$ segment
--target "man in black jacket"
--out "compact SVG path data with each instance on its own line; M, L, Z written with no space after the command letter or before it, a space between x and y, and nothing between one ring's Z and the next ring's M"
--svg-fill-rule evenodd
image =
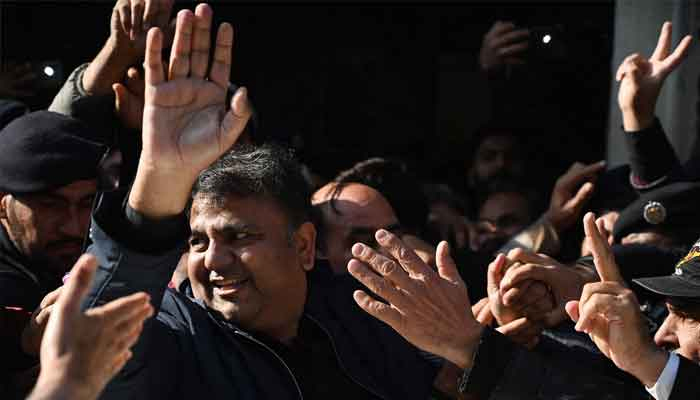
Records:
M47 321L51 303L55 301L57 293L49 294L61 285L63 277L81 254L90 219L90 212L97 187L98 167L107 148L94 140L94 133L78 120L52 112L40 111L17 118L0 132L0 314L0 321L15 321L0 328L3 333L0 350L3 355L0 371L15 372L36 364L43 327Z
M157 27L148 33L145 69L146 82L142 152L135 180L125 204L119 191L103 196L93 217L91 252L97 256L101 266L85 305L90 307L131 292L146 291L153 300L158 315L147 324L127 366L106 389L103 398L165 398L288 399L309 398L423 399L429 397L438 368L421 357L419 351L385 325L363 313L352 301L352 291L358 287L351 278L334 279L314 269L316 229L309 219L309 198L298 165L288 153L273 146L231 148L242 133L251 114L246 89L240 88L226 106L233 31L229 23L219 26L215 47L209 43L213 12L208 5L199 5L193 14L189 9L179 12L167 78L161 63L163 35ZM186 244L188 244L188 281L182 285L184 295L166 288ZM210 46L213 52L212 65L208 66Z

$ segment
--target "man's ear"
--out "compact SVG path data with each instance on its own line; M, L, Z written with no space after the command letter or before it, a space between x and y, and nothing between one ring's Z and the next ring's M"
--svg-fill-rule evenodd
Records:
M298 228L294 234L294 245L296 250L299 255L302 265L305 271L310 271L314 266L315 262L316 240L316 236L317 234L315 226L310 222L305 222Z
M7 210L9 206L11 199L11 195L9 194L0 192L0 219L7 219Z

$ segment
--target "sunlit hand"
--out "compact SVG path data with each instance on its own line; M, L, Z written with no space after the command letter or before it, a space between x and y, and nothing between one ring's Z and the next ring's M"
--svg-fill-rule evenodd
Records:
M654 112L661 88L668 75L673 72L686 56L692 39L690 35L685 36L671 53L672 27L671 22L665 22L661 30L656 48L651 57L647 59L637 53L628 56L619 67L616 74L616 79L620 84L618 95L618 103L622 113L624 130L630 132L638 131L648 127L652 124L654 117Z
M459 275L452 259L446 242L440 242L436 252L437 271L433 270L396 236L385 230L380 230L375 234L378 244L386 254L390 254L392 258L383 255L363 244L355 244L352 249L354 259L348 263L349 273L387 303L374 299L363 291L356 291L353 296L358 305L369 314L389 325L408 341L420 349L441 356L463 369L470 364L483 328L476 320L472 312L466 286Z
M633 375L649 387L653 386L661 373L668 357L667 353L655 346L639 308L639 304L633 292L627 288L617 266L611 249L604 237L598 224L602 225L602 221L596 222L594 214L588 213L584 218L585 235L590 238L595 266L600 278L600 282L586 284L579 300L567 303L566 309L572 320L576 322L576 330L586 332L603 354L612 360L617 367Z

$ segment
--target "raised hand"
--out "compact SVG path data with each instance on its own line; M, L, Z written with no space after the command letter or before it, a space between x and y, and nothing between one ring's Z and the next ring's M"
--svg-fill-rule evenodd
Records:
M594 183L599 173L605 168L606 164L603 160L592 164L586 165L577 162L572 165L566 173L559 177L552 192L549 209L545 214L545 218L549 221L558 233L561 234L567 229L574 225L579 219L584 207L593 194L594 190Z
M501 68L505 65L510 65L525 64L523 53L527 50L529 33L528 29L517 29L513 23L497 21L491 28L484 37L480 51L479 58L480 65L483 71L488 72L492 72Z
M82 77L82 85L86 92L95 95L105 95L114 90L113 85L123 80L129 68L139 64L144 57L146 40L146 32L152 27L158 27L166 33L166 43L170 43L172 36L172 29L169 21L174 0L118 0L113 9L110 22L110 36L101 50L95 58L87 67Z
M622 113L624 130L630 132L639 131L650 126L653 122L655 106L661 89L667 76L674 71L686 56L692 39L690 35L685 36L671 53L672 27L671 22L665 22L662 27L656 48L650 58L645 58L638 53L632 54L625 59L617 70L616 79L620 84L618 95L618 102Z
M356 291L353 296L358 305L366 312L389 325L408 341L420 349L440 356L462 368L470 365L483 328L473 315L466 287L458 273L445 242L439 244L436 253L437 272L433 270L396 236L384 230L378 230L375 236L379 245L391 258L383 255L366 245L356 243L351 250L355 258L348 263L349 273L386 302L376 300L363 291Z
M164 72L162 59L163 35L159 28L153 28L148 32L145 66L145 102L142 127L143 147L136 179L129 200L132 207L153 217L176 214L183 211L188 199L191 187L199 173L206 168L231 147L243 131L252 112L248 102L246 88L239 88L231 100L230 108L225 104L231 66L233 38L233 29L229 23L221 24L217 33L215 47L211 49L210 36L212 21L212 10L207 4L199 4L194 13L186 9L178 13L176 29L168 70ZM209 53L213 52L212 62L209 66Z
M245 127L250 115L250 108L247 102L245 88L241 88L233 97L228 112L225 103L231 65L233 38L233 28L227 23L222 24L218 29L211 68L209 70L210 35L212 20L212 10L208 5L199 4L194 14L187 9L178 13L176 29L167 78L163 71L161 56L163 36L159 28L149 30L145 66L145 100L143 134L144 154L156 160L160 169L172 171L176 170L194 177L231 147Z
M114 41L119 50L129 55L133 62L143 59L146 42L146 35L151 27L158 27L167 33L166 38L172 39L172 30L169 26L174 0L118 0L113 9L110 26L110 39Z
M585 284L580 300L567 302L566 310L576 323L576 330L585 332L589 335L601 352L613 361L617 367L635 376L648 387L653 386L661 373L668 357L667 353L655 346L640 311L638 302L633 292L626 287L614 259L613 253L602 232L602 221L596 222L594 214L588 213L584 218L585 235L590 238L595 266L600 278L600 282Z
M130 349L138 340L145 320L154 313L146 293L138 293L112 301L102 306L81 313L80 307L82 300L88 292L97 264L97 259L90 255L85 255L78 260L51 313L41 345L40 357L41 361L41 371L37 385L29 398L33 400L44 399L67 398L80 400L95 399L107 383L125 364L131 356Z

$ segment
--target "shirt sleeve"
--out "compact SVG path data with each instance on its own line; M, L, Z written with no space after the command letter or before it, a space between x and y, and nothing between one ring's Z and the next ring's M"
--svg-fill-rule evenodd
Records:
M657 400L668 400L672 391L678 373L679 363L679 358L675 353L671 353L669 358L662 372L654 386L645 389Z

